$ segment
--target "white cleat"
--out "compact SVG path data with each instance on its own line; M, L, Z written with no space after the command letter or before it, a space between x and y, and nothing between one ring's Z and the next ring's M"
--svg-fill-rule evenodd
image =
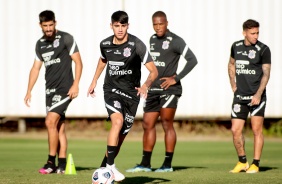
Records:
M117 182L119 182L125 179L125 176L121 173L119 172L115 166L115 164L111 165L106 164L106 167L112 171L114 175L114 180Z

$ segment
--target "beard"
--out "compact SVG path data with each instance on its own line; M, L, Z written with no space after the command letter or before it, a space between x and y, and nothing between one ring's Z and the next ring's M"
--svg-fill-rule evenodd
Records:
M47 42L53 42L55 40L56 34L55 35L56 30L54 30L53 32L52 30L52 35L50 36L46 35L46 32L43 32L44 36L44 38L45 38Z

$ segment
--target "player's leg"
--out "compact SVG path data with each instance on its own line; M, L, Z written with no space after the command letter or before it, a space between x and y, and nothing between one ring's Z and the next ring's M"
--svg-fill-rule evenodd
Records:
M64 121L59 121L57 128L58 128L59 136L58 154L58 167L56 171L59 174L63 174L65 171L66 165L67 147L67 139L65 129L65 121L63 120Z
M162 108L160 112L161 121L163 129L164 129L165 135L164 139L165 143L165 158L163 163L161 167L154 172L169 172L173 171L173 169L171 165L175 147L177 139L176 133L173 124L174 118L176 110L176 108Z
M60 115L54 112L48 112L47 117L46 115L45 123L47 130L48 134L48 138L49 152L47 163L44 165L45 166L38 171L42 174L48 174L54 172L55 172L56 168L55 161L58 144L59 140L59 136L57 128L58 123L60 119Z

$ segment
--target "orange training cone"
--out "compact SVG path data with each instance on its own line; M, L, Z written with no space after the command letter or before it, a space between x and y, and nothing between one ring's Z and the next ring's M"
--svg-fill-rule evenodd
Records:
M66 167L65 174L72 175L76 175L76 173L77 175L76 170L73 159L71 152L68 156Z

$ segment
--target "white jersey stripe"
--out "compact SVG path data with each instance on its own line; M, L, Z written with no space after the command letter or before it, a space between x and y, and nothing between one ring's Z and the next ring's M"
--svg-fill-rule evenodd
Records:
M189 49L187 45L186 45L182 53L182 56L185 57L188 50Z
M148 57L148 50L146 48L146 53L143 59L143 62L141 63L145 64Z
M48 111L50 111L55 108L61 105L70 99L69 95L68 97L67 97L64 99L55 104L48 109Z
M107 104L106 103L106 107L111 110L118 113L120 112L113 107Z
M253 116L265 105L265 101L263 101L257 109L252 112L251 116Z
M76 42L74 41L70 51L69 54L70 55L72 55L74 52L76 46Z
M175 96L176 95L171 95L169 99L167 101L162 107L162 108L166 108L168 106Z

